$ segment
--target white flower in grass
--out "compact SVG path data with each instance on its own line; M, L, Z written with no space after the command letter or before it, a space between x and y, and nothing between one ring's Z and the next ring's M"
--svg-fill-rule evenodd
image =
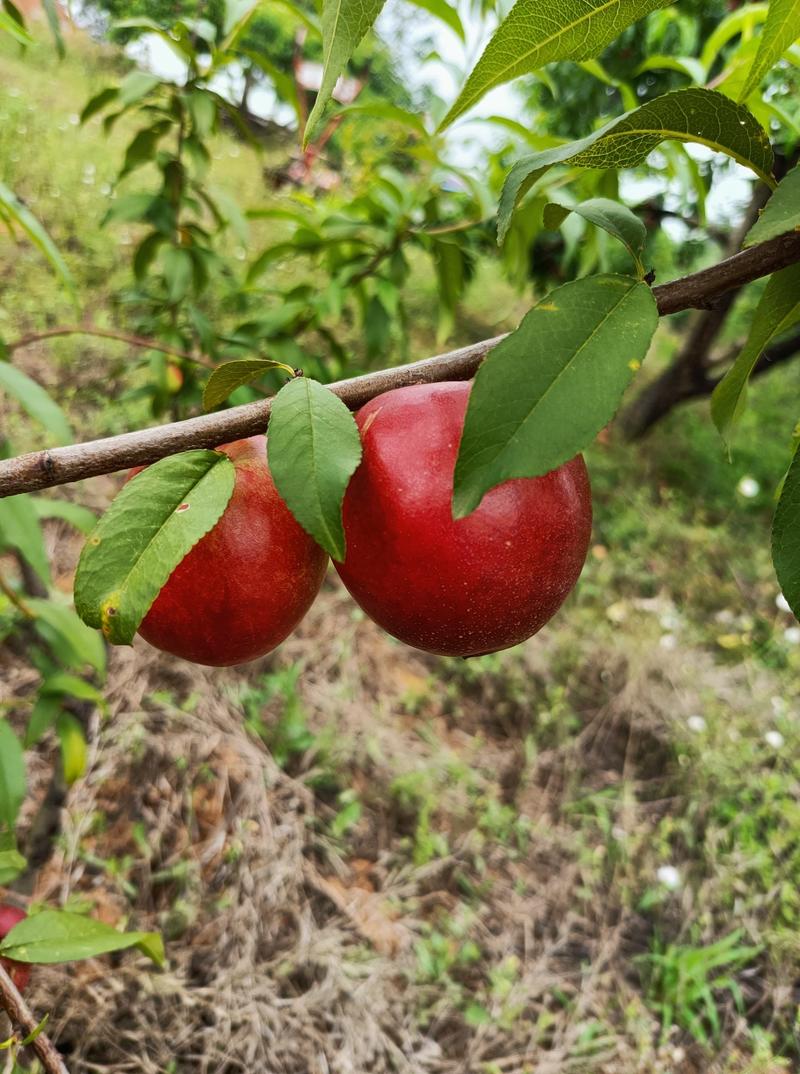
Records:
M785 612L790 612L791 609L785 597L782 592L779 592L775 599L775 603L778 609Z
M658 868L657 873L657 878L660 883L670 890L677 890L681 885L681 879L680 874L677 868L671 865L663 865Z
M749 476L743 476L737 484L737 491L743 496L748 499L755 498L760 493L760 485L758 481Z
M676 649L678 644L678 639L672 634L664 634L660 639L659 645L664 649L671 651Z
M702 715L692 714L687 719L687 725L690 730L697 733L703 733L707 728L706 721Z
M73 113L68 116L68 121L70 125L74 126L78 126L80 123L80 115L77 113Z
M796 645L800 644L800 627L796 626L788 627L783 633L784 639L789 645Z
M773 729L766 732L764 736L764 739L767 744L774 749L778 750L782 748L785 740L782 734L778 731Z

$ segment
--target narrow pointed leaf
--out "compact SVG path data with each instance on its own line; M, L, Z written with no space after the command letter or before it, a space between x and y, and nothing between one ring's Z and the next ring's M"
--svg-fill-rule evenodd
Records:
M0 207L9 217L25 231L31 241L45 257L73 298L75 297L73 278L67 265L54 243L44 228L36 218L6 185L0 182Z
M24 46L33 44L34 40L30 35L23 25L5 11L0 8L0 31L7 33L12 37L20 44Z
M792 463L784 480L779 501L776 508L772 531L772 556L779 584L782 592L796 618L800 619L800 452L795 452Z
M144 470L124 486L87 541L80 558L75 581L75 605L80 616L89 626L100 628L112 644L129 644L157 595L177 565L222 516L234 488L234 468L229 458L219 452L196 450L165 458Z
M517 0L509 15L502 21L440 127L444 129L485 95L490 89L556 61L569 60L582 61L595 57L629 25L655 10L667 6L668 0Z
M209 412L226 400L234 390L255 380L271 369L281 368L286 369L285 364L273 360L252 358L231 361L223 364L214 370L205 387L203 395L203 408Z
M465 30L457 9L444 0L409 0L417 7L426 11L448 26L462 41L466 40Z
M0 955L21 962L36 964L52 964L86 959L107 953L137 947L160 966L164 963L163 941L157 933L135 932L120 932L111 926L94 919L65 911L45 910L25 918L10 931L0 944Z
M86 664L96 669L101 675L105 673L106 663L105 648L102 637L84 624L72 608L58 603L53 599L26 598L26 605L35 614L34 626L40 636L48 643L60 665L78 670Z
M758 50L748 73L747 78L739 93L739 100L744 101L755 91L765 74L774 67L782 55L800 36L800 0L770 0L768 12L759 40Z
M84 107L80 115L80 122L82 125L112 102L116 100L119 94L119 88L116 86L109 86L100 91L91 98Z
M747 234L744 245L750 246L788 232L800 230L800 166L795 166L778 185L756 222Z
M88 753L86 740L81 725L75 717L66 711L62 711L58 716L56 722L56 729L60 741L63 775L65 783L70 786L83 776L86 770Z
M0 885L7 886L23 872L27 865L27 861L14 847L0 850Z
M42 3L56 50L59 58L63 59L66 54L66 50L61 28L61 20L59 10L55 0L42 0Z
M309 142L330 99L338 79L359 43L374 23L384 4L384 0L323 0L322 21L323 51L323 74L321 87L307 122L304 137L305 145Z
M5 718L0 718L0 826L13 830L20 807L25 796L26 786L26 774L23 748L17 736Z
M519 327L491 351L477 373L470 398L456 466L453 505L454 518L464 517L477 507L485 493L507 479L542 475L566 462L587 445L614 415L623 393L646 355L658 318L656 303L648 286L627 276L601 275L569 283L553 291L528 313Z
M761 354L770 341L800 321L800 265L793 265L774 274L770 279L752 318L749 335L745 345L731 368L714 390L711 401L711 412L713 420L725 442L729 444L735 426L744 408L749 378Z
M594 168L626 168L641 164L652 150L665 140L699 143L727 155L753 171L769 185L775 185L772 177L773 155L768 136L749 110L735 103L722 93L701 88L691 87L665 94L614 120L582 139L525 157L513 167L503 187L498 214L498 240L502 242L508 229L513 211L523 196L550 167L557 164Z
M31 496L31 503L38 519L61 519L85 534L90 533L97 521L97 517L93 511L88 508L70 501L43 497Z
M30 496L26 494L0 499L0 547L11 547L19 551L47 588L51 583L50 569L40 525Z
M546 229L556 230L570 213L575 213L606 231L621 242L631 254L637 266L641 269L641 255L646 241L647 233L644 223L625 205L607 198L592 198L572 207L563 206L556 203L549 203L544 207L543 222Z
M286 384L275 397L270 417L268 451L270 469L278 491L301 526L338 562L345 559L345 543L341 505L348 483L361 458L361 442L355 420L346 407L332 392L317 382L305 377L299 377Z
M57 444L70 443L73 438L71 427L62 410L45 389L19 368L5 361L0 360L0 390L14 397L27 412L33 418L52 434L53 441Z

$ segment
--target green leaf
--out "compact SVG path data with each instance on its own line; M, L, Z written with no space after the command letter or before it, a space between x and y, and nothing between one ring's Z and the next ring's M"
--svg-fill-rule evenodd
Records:
M101 674L105 672L106 660L105 648L101 637L83 623L72 608L49 600L34 598L26 598L26 603L35 616L34 626L39 634L50 646L61 665L78 669L88 664Z
M13 831L18 813L25 796L26 786L26 771L22 745L7 720L0 717L0 823Z
M796 618L800 619L800 452L796 451L784 481L774 517L772 531L772 557L778 581L782 592Z
M0 389L14 397L30 415L53 434L52 439L57 444L70 443L73 438L72 430L62 410L45 389L20 369L6 361L0 360Z
M0 499L0 546L11 547L19 551L44 584L49 588L51 580L49 564L39 522L31 499L28 495L23 494Z
M426 11L445 24L459 37L462 42L467 41L462 21L456 9L444 0L409 0L417 7Z
M366 33L374 23L386 0L323 0L322 11L323 58L323 76L321 86L305 128L303 143L308 144L331 97L335 85L347 62Z
M646 355L658 318L656 303L648 286L629 277L602 274L564 285L548 295L527 314L520 326L494 349L479 368L470 398L455 471L453 517L464 517L477 507L485 493L507 479L543 475L569 460L590 442L614 415L624 391Z
M56 729L60 742L63 774L66 785L70 786L84 775L87 767L87 745L82 726L72 714L62 711L58 716L56 722Z
M28 721L25 734L25 747L29 748L36 744L49 729L55 724L62 707L62 701L60 696L43 696L39 695L31 711Z
M158 142L172 127L171 120L162 120L150 126L139 130L127 147L123 165L118 175L121 179L137 168L154 159Z
M108 86L90 98L80 114L80 122L82 125L95 115L104 109L107 105L116 100L119 94L119 88L115 86Z
M746 80L739 94L739 101L745 101L757 87L766 73L775 66L781 56L800 35L800 0L770 0L767 17L760 36L758 50L751 66Z
M277 489L298 522L335 560L342 561L345 557L345 543L341 507L347 485L361 458L361 442L355 420L346 407L333 393L314 380L300 376L284 386L274 398L268 433L268 453L270 469Z
M129 644L147 612L171 573L200 539L213 528L225 510L234 488L234 468L229 458L220 452L196 450L165 458L147 468L123 487L89 538L81 554L75 580L75 604L79 615L89 626L100 628L112 644Z
M640 258L647 238L645 225L627 206L609 199L600 197L587 200L573 207L569 207L550 202L546 205L543 212L544 227L549 230L556 230L570 213L575 213L603 229L616 238L624 245L634 259L641 279L645 272Z
M31 496L30 499L37 518L41 519L59 519L67 522L81 532L88 534L93 528L97 521L97 516L89 509L73 502L65 500Z
M237 360L224 363L214 370L205 387L203 395L203 406L206 411L212 410L226 400L235 389L257 379L269 370L280 368L293 373L283 363L271 360L254 358Z
M655 10L667 6L668 0L517 0L508 16L501 22L456 100L439 127L444 129L485 95L490 89L556 61L569 60L582 61L595 57L629 25Z
M74 283L71 273L57 248L43 227L27 208L6 185L0 182L0 209L25 231L31 241L45 257L73 298L75 298Z
M692 82L703 84L706 79L706 69L698 59L688 56L673 56L657 54L648 57L637 67L633 74L638 75L651 70L673 70L686 75Z
M0 31L6 32L20 44L24 46L32 45L34 41L23 25L6 12L0 9Z
M526 192L552 165L561 164L590 168L626 168L641 164L652 150L665 140L671 139L702 144L727 155L753 171L769 185L775 185L772 176L773 155L767 134L748 110L721 93L703 88L692 87L665 94L610 122L583 139L524 157L513 167L503 187L498 214L498 241L503 242L514 209Z
M55 0L42 0L42 3L58 56L62 59L66 56L66 51L61 28L60 14Z
M118 94L119 103L124 109L137 103L150 93L161 81L159 76L143 71L136 70L127 75L120 84Z
M752 317L748 338L743 349L732 366L714 390L711 400L711 412L713 420L725 442L729 445L733 430L745 406L747 385L752 371L762 352L771 340L800 320L800 264L791 266L772 275Z
M188 292L193 280L193 259L187 250L180 247L170 246L164 252L162 259L163 276L167 284L168 302L173 305L181 301Z
M14 848L0 849L0 886L7 886L23 872L27 865L26 859Z
M96 687L82 678L63 672L56 672L45 679L40 688L40 695L45 696L68 697L92 702L101 707L104 701L102 692Z
M749 246L768 240L788 232L800 230L800 165L790 171L778 185L756 222L747 234L744 245Z
M213 132L217 114L217 108L214 98L202 89L194 89L188 95L188 101L189 111L191 115L194 132L201 140Z
M0 944L0 955L21 962L36 964L53 964L90 958L107 953L137 947L161 967L165 963L163 942L158 934L141 932L121 932L102 922L77 914L64 911L44 910L24 919L12 928Z

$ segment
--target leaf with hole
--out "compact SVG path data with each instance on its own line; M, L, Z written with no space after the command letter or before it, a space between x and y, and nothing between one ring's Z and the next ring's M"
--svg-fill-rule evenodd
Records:
M644 277L644 269L641 258L647 236L645 225L627 206L606 198L599 197L590 199L570 207L551 202L546 205L543 212L543 225L549 230L557 230L570 213L575 213L609 233L624 245L634 260L640 278Z
M443 129L480 100L490 89L556 61L570 60L581 61L598 56L625 28L656 9L667 6L668 0L517 0L509 14L501 22L456 100L439 127Z
M716 387L711 397L711 416L725 443L729 446L734 428L744 409L748 383L752 372L761 354L770 341L800 321L800 263L782 270L771 276L753 315L747 340L737 359Z
M542 475L570 460L611 420L628 385L644 359L659 318L650 287L628 276L600 275L573 282L554 290L528 312L519 327L493 349L478 370L470 396L455 472L453 516L461 519L475 509L489 490L509 479Z
M548 169L559 163L588 168L616 169L633 167L643 162L651 151L666 139L697 143L726 154L751 170L770 185L774 185L772 177L773 155L767 134L748 109L735 103L722 93L702 88L692 87L665 94L614 120L582 139L525 157L513 167L504 184L498 212L498 241L502 242L508 229L513 211L523 196Z
M79 615L89 626L101 629L111 644L130 644L138 627L174 569L202 537L213 528L225 510L234 488L234 468L229 458L220 452L196 450L165 458L144 470L124 486L85 544L78 565L75 582L75 604Z
M361 441L355 420L344 404L328 388L306 377L298 377L284 386L274 398L268 433L268 454L270 470L278 491L301 526L338 562L345 559L345 543L341 505L348 483L361 458Z
M97 920L67 911L43 910L24 919L13 927L0 943L0 956L21 962L35 964L52 964L81 960L116 951L137 947L159 966L163 966L165 959L163 941L157 933L134 932L120 932L111 926Z

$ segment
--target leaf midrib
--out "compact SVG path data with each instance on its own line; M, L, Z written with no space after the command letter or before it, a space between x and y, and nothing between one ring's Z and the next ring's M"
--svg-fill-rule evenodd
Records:
M497 464L503 457L512 443L519 435L525 426L548 395L564 375L572 368L574 363L582 352L594 338L608 320L633 293L637 286L637 282L633 281L633 286L628 288L615 304L610 308L576 350L571 358L550 382L543 393L536 399L523 419L516 426L516 430L499 453L495 457L492 463L484 464L484 466Z
M582 23L590 19L612 7L619 6L621 0L607 0L602 6L593 9L573 22L538 42L536 46L520 57L514 62L501 69L499 77L503 78L506 74L551 43L577 27ZM454 114L452 118L456 118L470 107L481 96L481 92L473 92L472 96L462 98L461 105L459 112ZM503 84L496 78L491 85ZM502 22L498 32L503 26ZM477 73L477 67L473 73Z
M305 398L308 415L308 421L310 445L310 453L312 476L321 520L323 529L331 545L337 552L341 552L339 543L330 529L323 507L323 500L320 489L316 455L316 438L313 411L311 403L311 395L308 380L303 377L303 386L305 390Z

